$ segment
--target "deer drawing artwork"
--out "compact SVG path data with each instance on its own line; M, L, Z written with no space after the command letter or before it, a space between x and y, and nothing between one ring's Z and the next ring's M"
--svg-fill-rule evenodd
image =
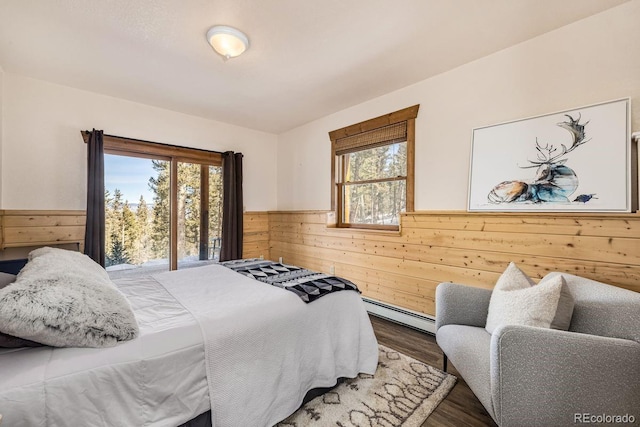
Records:
M568 120L556 124L571 133L572 143L568 148L565 144L560 144L561 150L550 144L541 145L536 138L537 160L527 160L532 165L520 167L524 169L536 168L536 174L533 180L528 182L519 180L505 181L498 184L490 191L487 197L488 201L495 204L506 203L542 203L546 202L567 203L571 201L570 196L578 189L579 180L574 170L565 165L568 160L565 156L587 142L584 128L590 122L580 123L581 115L575 120L571 115L565 114ZM573 202L587 203L590 199L596 199L595 194L583 194L576 197Z

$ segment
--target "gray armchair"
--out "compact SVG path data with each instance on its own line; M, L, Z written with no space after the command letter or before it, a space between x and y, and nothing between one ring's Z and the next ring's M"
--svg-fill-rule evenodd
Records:
M591 280L562 273L576 302L569 331L563 331L523 326L499 326L491 336L484 328L492 291L451 283L441 283L436 290L436 339L446 357L450 360L497 424L501 426L573 426L603 416L627 416L625 425L640 425L640 294Z

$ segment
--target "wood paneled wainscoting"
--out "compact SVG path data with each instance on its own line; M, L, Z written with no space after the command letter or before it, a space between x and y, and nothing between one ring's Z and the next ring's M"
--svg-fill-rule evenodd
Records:
M331 228L326 225L327 211L269 212L270 257L275 260L282 255L285 262L329 273L333 267L336 274L354 281L367 297L429 315L435 315L435 287L441 282L457 282L490 289L510 261L514 261L531 277L538 279L551 271L561 271L586 277L640 292L640 214L518 213L470 213L462 211L430 211L402 214L400 232L381 232Z
M84 237L86 218L85 210L0 210L0 249L50 245L76 244L81 250L84 243Z
M243 216L243 258L258 258L262 256L266 259L270 259L269 234L269 213L265 211L261 212L245 212Z
M36 247L50 245L68 246L69 249L83 249L86 218L85 210L0 210L0 259L7 259L24 258L30 249ZM248 258L264 256L267 260L269 257L269 212L245 212L244 220L243 257Z
M437 283L450 281L491 288L508 263L513 260L528 274L538 279L550 271L564 271L640 292L640 214L580 214L470 213L459 211L414 212L401 215L401 232L369 231L326 227L327 211L277 212L245 212L244 217L244 244L243 257L273 259L283 258L284 262L339 275L353 280L367 297L429 315L435 315L434 295ZM5 210L0 213L0 259L21 258L12 252L27 247L63 244L81 247L84 237L85 211Z

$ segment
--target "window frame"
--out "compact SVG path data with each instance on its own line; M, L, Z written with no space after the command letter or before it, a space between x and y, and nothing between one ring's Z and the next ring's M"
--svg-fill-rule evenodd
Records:
M331 141L331 210L336 213L336 227L341 228L376 230L399 231L399 225L361 224L348 223L343 220L344 204L343 193L345 170L346 166L342 160L344 154L337 154L339 141L343 138L352 137L399 123L406 122L407 164L406 187L406 201L405 212L413 212L415 208L414 204L415 184L415 121L419 108L419 104L407 108L329 132L329 137ZM390 140L388 144L379 143L375 146L388 145L395 143ZM363 144L362 150L366 150L368 146ZM384 179L385 182L392 179Z
M164 160L170 161L170 235L169 239L170 253L170 270L178 270L178 162L201 164L201 186L200 215L201 219L200 228L200 254L205 250L201 244L208 245L208 225L209 207L209 166L222 166L222 154L218 152L146 141L109 135L104 135L104 153L125 156Z

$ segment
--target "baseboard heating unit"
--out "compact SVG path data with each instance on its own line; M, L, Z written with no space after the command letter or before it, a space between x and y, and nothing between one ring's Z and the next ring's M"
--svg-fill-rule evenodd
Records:
M367 311L371 314L391 320L431 334L435 334L435 318L424 314L379 301L366 297L362 297Z

